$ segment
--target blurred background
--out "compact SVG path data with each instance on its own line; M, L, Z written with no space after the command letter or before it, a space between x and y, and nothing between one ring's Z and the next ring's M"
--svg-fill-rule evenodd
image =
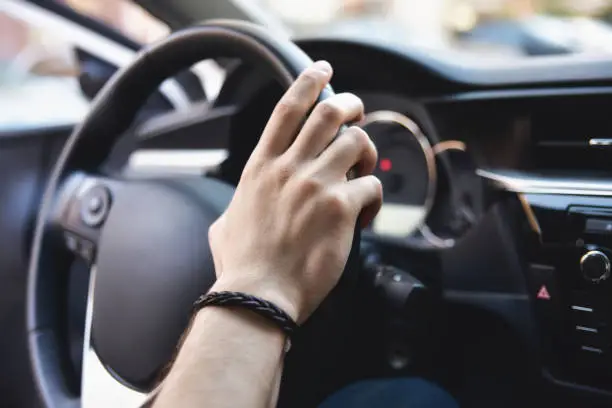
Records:
M257 7L295 36L330 35L364 38L368 40L418 48L433 53L458 53L460 57L471 58L498 63L507 59L544 57L554 55L590 55L596 57L612 52L612 0L306 0L213 0L241 3L246 7ZM0 126L23 126L56 123L73 123L83 116L89 103L79 90L77 80L78 66L74 60L73 45L70 38L65 38L10 16L0 8ZM105 24L129 38L144 45L168 35L168 27L130 0L55 0Z
M608 24L612 11L612 1L606 0L354 0L319 0L299 1L277 0L259 0L261 4L292 28L298 35L316 35L330 33L338 35L363 37L375 41L420 47L440 51L456 51L488 57L514 57L584 52L607 52L612 49L612 29Z

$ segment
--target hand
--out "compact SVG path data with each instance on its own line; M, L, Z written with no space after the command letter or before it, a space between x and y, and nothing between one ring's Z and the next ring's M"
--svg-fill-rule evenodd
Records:
M364 108L361 99L350 93L338 94L318 104L312 109L319 95L331 78L332 68L327 62L319 61L302 73L277 104L256 147L246 165L232 201L223 215L211 226L209 234L218 280L213 289L243 291L272 301L301 323L311 314L338 282L348 258L357 217L363 226L367 225L377 213L382 202L381 182L371 174L377 160L376 148L364 130L354 126L347 129L334 140L341 125L364 118ZM356 165L360 177L347 181L346 173Z

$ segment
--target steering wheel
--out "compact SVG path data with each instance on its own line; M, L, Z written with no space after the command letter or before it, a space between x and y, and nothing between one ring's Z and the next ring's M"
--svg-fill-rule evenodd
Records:
M122 133L126 131L147 99L164 80L204 59L220 57L236 57L266 71L285 88L313 61L289 40L275 37L260 27L244 22L220 20L174 33L162 42L140 52L132 64L118 72L98 94L87 116L69 137L51 173L37 217L32 247L27 297L27 327L29 335L29 351L35 379L45 407L81 406L81 395L68 387L67 354L65 340L65 319L68 288L67 269L76 254L87 260L91 267L84 356L93 351L105 369L121 385L142 393L150 391L173 356L180 337L188 324L192 302L209 288L215 280L214 266L208 243L208 228L225 209L233 194L233 187L220 181L206 178L163 178L140 180L104 175L99 170ZM346 269L357 266L357 242L360 236L356 233ZM319 97L320 101L334 94L328 86Z

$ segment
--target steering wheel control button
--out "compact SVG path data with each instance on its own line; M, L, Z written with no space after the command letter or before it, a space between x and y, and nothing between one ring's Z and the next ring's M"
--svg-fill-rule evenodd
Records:
M69 233L65 233L64 236L65 244L68 249L69 250L74 253L77 253L79 249L79 242L78 238L74 235Z
M89 201L88 205L88 209L92 214L96 214L100 212L100 211L103 207L103 203L102 199L98 196L93 196Z
M592 250L584 254L580 260L580 266L584 279L592 283L599 283L607 279L610 275L610 270L611 268L610 261L607 255L601 251L597 250Z
M101 185L97 185L87 190L81 200L81 209L80 213L82 222L89 227L95 228L104 222L109 212L111 201L111 195L109 189Z

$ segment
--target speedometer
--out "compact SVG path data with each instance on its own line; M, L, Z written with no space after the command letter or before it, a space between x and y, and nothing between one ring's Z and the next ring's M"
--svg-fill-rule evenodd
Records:
M368 133L377 147L379 159L374 173L383 183L384 201L380 211L374 220L371 227L375 234L397 238L406 238L422 227L432 207L436 188L436 172L435 157L429 141L415 122L405 115L392 111L381 110L367 114L361 125Z

